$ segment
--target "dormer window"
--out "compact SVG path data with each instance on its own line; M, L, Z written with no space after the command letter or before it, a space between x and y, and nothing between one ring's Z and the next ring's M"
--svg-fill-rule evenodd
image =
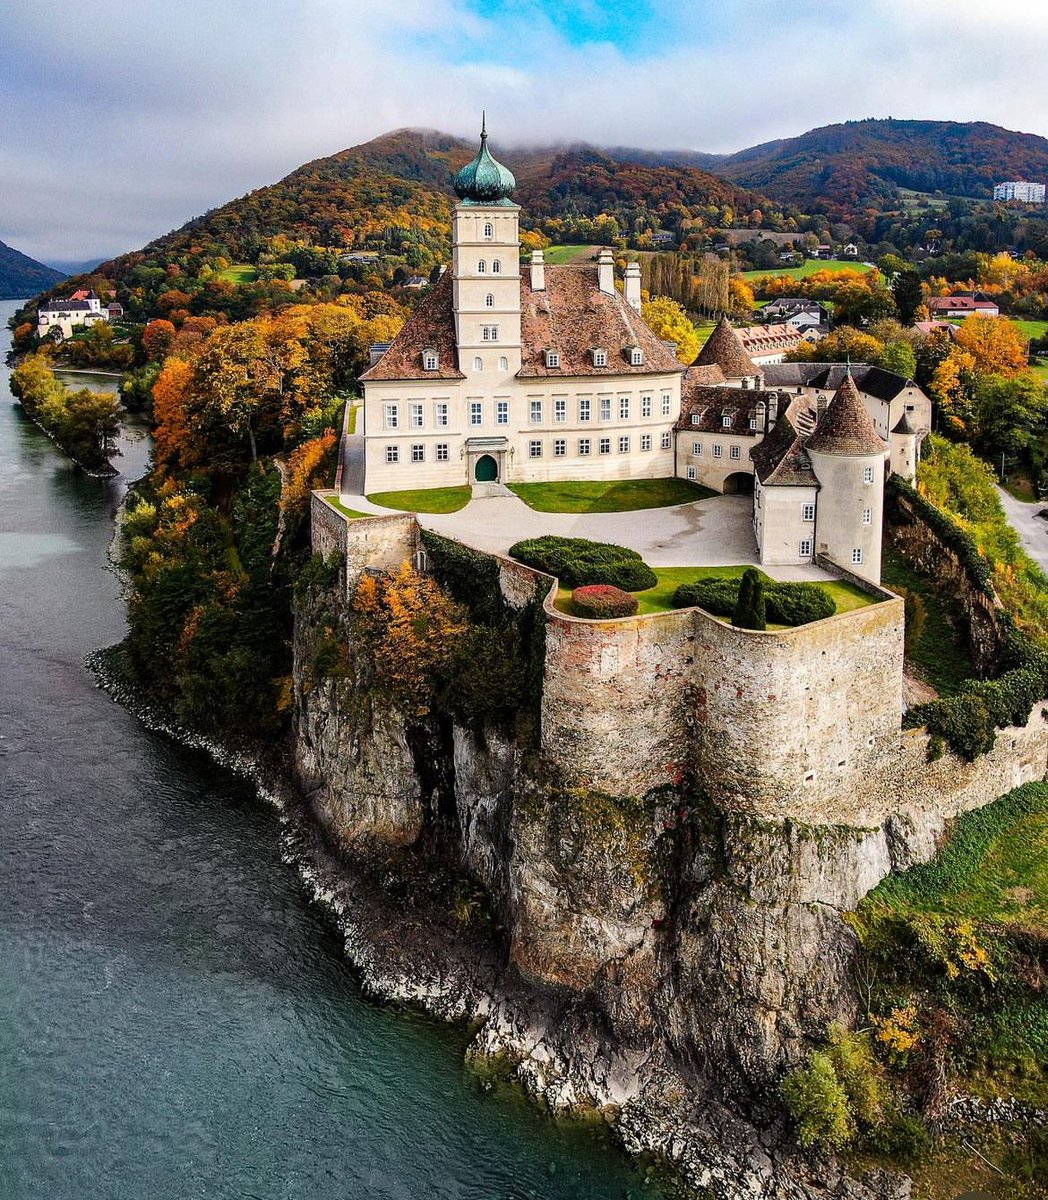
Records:
M592 351L593 367L607 367L607 349L595 348Z
M629 364L634 367L643 365L643 352L641 347L628 347Z
M490 223L485 223L483 229L483 237L490 240L493 236L493 225Z
M437 351L432 349L423 350L423 368L428 371L433 371L439 369L439 355Z
M699 426L701 418L700 413L691 413L691 422L692 426Z
M547 369L560 367L560 356L559 352L552 350L547 350L545 355L546 365Z
M732 424L732 417L726 414L722 416L722 428L730 428Z

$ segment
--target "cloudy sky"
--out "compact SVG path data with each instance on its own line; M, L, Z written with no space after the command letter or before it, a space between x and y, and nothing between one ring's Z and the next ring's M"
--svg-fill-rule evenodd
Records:
M83 259L126 251L241 193L278 179L302 163L407 124L473 136L485 107L494 148L558 140L725 152L843 119L871 116L981 120L1048 136L1045 64L1048 60L1048 6L1041 0L700 0L223 0L105 0L101 3L46 6L35 0L0 0L0 239L44 261Z

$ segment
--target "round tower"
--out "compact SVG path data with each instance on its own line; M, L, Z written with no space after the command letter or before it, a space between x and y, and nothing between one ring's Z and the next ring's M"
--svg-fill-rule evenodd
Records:
M876 584L880 583L883 500L887 447L877 433L860 396L849 367L840 385L805 447L820 486L816 513L815 550L855 574Z
M917 436L904 409L900 419L890 433L890 466L891 472L898 475L912 485L916 479L917 451Z

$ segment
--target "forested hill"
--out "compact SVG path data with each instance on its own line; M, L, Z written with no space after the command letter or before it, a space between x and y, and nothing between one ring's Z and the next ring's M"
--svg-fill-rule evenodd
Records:
M108 279L134 321L165 314L165 306L197 315L220 312L236 320L271 306L292 278L356 280L361 287L389 289L411 274L427 275L449 259L454 172L473 156L478 144L434 131L407 128L302 166L280 181L216 208L135 252L105 263L82 281ZM517 174L525 248L530 234L542 234L556 242L604 243L620 236L643 248L657 230L671 230L678 239L702 239L706 231L748 217L757 208L764 223L786 220L780 208L729 182L692 167L625 163L585 146L515 150L492 144L492 150Z
M52 286L63 278L61 273L0 242L0 299L18 299L34 295L44 289Z
M797 137L752 147L710 164L710 169L747 188L760 190L807 210L850 213L865 207L893 208L898 187L978 198L991 198L993 183L1017 178L1048 182L1048 140L1040 136L1010 131L988 123L871 119L821 127Z

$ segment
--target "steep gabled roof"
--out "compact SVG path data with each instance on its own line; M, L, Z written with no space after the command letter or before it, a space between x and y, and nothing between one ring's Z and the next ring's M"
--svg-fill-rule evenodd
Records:
M844 456L864 456L883 455L886 450L885 444L879 436L867 412L853 377L848 370L812 436L807 440L806 449L810 452Z
M458 365L453 308L452 280L449 272L445 272L402 329L381 359L360 377L364 381L436 378L441 379L464 379ZM425 348L437 351L439 364L437 370L424 370L422 363L422 352Z
M791 418L799 404L795 397L790 407L780 412L776 425L763 440L750 451L756 474L763 486L795 486L818 487L819 483L814 473L798 433Z
M722 317L692 365L697 366L718 365L727 379L737 379L754 376L761 373L746 353L740 340L726 317Z
M755 437L763 433L763 420L759 421L757 429L750 429L750 419L758 416L758 405L763 403L765 412L774 399L785 408L790 399L772 391L696 385L682 388L681 414L675 427L681 431L721 432ZM724 426L725 416L730 418L730 425ZM692 419L696 414L699 418L697 423Z

